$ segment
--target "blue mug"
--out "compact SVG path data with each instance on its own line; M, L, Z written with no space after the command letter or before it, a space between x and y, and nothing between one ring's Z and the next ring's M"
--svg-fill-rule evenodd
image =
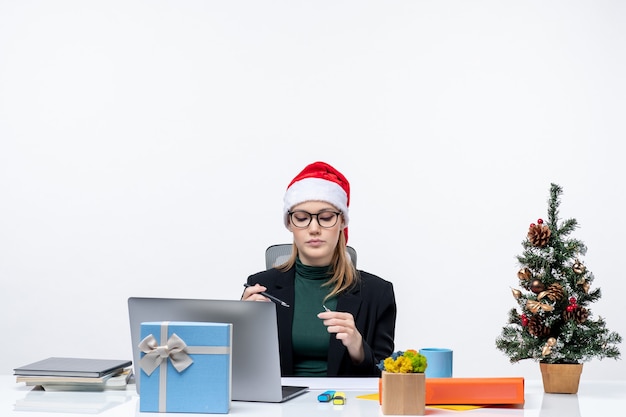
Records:
M427 358L427 367L425 371L425 376L433 378L448 378L452 377L453 371L453 350L446 348L423 348L418 352Z

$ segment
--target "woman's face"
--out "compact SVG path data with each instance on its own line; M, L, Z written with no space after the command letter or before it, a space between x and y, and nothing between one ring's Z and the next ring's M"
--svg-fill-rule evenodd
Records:
M300 259L303 264L311 266L326 266L330 264L336 245L337 247L340 231L344 228L343 217L339 214L336 224L330 227L324 227L320 226L320 222L324 225L330 224L335 215L333 213L340 212L337 208L327 202L315 201L309 201L297 205L292 208L290 212L296 212L290 218L289 225L289 229L293 234L295 244L298 249ZM291 220L296 220L305 224L310 214L313 215L310 222L307 227L296 227Z

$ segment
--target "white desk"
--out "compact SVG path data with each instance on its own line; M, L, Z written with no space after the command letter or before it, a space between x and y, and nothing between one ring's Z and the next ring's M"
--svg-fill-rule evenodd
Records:
M156 417L165 415L157 413L140 413L138 397L133 386L129 386L127 391L85 392L50 392L32 391L30 387L15 382L15 376L3 374L0 378L0 417L29 417L69 415L75 417L98 414L104 417ZM507 416L528 417L623 417L626 413L626 381L586 381L582 379L578 395L544 394L540 381L525 381L525 404L523 408L481 408L465 411L456 411L427 407L426 412L427 416L482 417L503 417ZM373 400L359 399L357 395L377 393L378 382L376 378L360 379L324 378L309 379L285 378L284 384L311 386L311 391L282 404L253 403L236 401L232 403L230 414L241 416L280 417L340 417L351 416L355 417L382 416L378 402ZM344 390L348 397L346 405L340 406L317 402L317 394L327 389ZM28 404L39 409L31 411L21 411ZM187 414L192 417L200 414Z

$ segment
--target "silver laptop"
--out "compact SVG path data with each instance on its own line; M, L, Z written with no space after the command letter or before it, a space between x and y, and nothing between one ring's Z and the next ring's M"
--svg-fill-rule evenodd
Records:
M229 323L233 323L232 358L232 400L280 403L305 392L309 387L301 386L281 386L281 380L277 325L275 304L270 302L256 302L232 300L182 299L130 297L128 301L132 346L137 388L139 391L140 377L139 361L141 353L138 347L140 341L140 326L142 322L157 321L191 321Z

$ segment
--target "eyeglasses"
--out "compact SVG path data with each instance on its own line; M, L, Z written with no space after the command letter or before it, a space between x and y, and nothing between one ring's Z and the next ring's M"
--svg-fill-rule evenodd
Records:
M322 228L331 228L336 225L339 217L342 213L328 210L322 211L316 214L314 214L301 210L287 212L291 222L296 228L307 228L311 223L314 216L319 224Z

